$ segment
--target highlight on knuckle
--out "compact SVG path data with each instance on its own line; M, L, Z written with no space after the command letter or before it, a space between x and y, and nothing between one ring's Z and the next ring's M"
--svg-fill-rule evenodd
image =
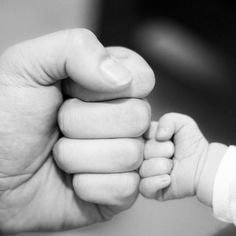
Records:
M173 143L174 142L168 141L166 145L167 145L166 149L168 157L169 156L173 156L175 149L175 147Z
M131 104L131 109L133 118L133 122L135 130L134 132L134 136L138 137L144 134L148 127L149 127L151 116L151 111L150 107L148 103L142 100L137 100L136 98Z
M165 173L168 169L168 162L167 164L168 159L159 159L155 166L155 168L158 170L162 170L160 171Z
M72 183L74 189L77 195L84 200L86 200L87 196L87 190L86 181L85 183L83 174L77 174L75 175L74 175Z
M119 187L121 188L120 191L122 199L132 198L136 194L138 190L139 182L140 179L138 174L136 173L129 173L131 174L127 175L125 181L123 181L121 186Z
M65 171L67 171L67 164L66 160L67 156L66 151L66 139L64 138L59 139L58 141L55 145L53 149L53 155L56 162L59 167Z
M83 39L85 43L92 39L95 39L96 37L94 33L92 31L85 28L80 28L79 31L80 37Z
M148 182L147 179L143 178L145 179L142 179L139 186L139 190L141 194L145 197L149 197L150 193L150 187Z
M76 99L69 99L63 103L59 110L58 115L58 124L60 128L60 129L64 135L67 135L70 130L72 125L71 122L73 115L73 113L72 115L74 109L73 108L73 104L74 104Z
M155 77L154 71L148 66L145 71L144 74L145 75L144 78L147 78L148 81L145 81L144 87L145 91L144 97L145 95L145 97L149 95L149 94L154 88L156 82Z
M174 114L175 113L167 113L165 114L161 117L160 122L167 121L169 121Z
M144 156L147 160L148 159L153 155L152 150L153 142L156 142L152 140L147 140L149 141L146 141L144 149Z
M126 146L128 150L127 151L128 154L126 159L125 162L126 166L129 171L135 170L139 168L143 160L143 156L144 142L140 139L132 139L127 142L127 146Z
M146 175L146 171L147 173L146 168L146 161L147 163L146 159L142 164L139 170L139 173L141 177L145 177Z
M75 46L83 47L89 43L91 41L95 40L96 38L95 34L91 31L85 28L81 28L77 29L70 29L65 31L66 39L67 39L66 42L67 45L72 45L72 49Z

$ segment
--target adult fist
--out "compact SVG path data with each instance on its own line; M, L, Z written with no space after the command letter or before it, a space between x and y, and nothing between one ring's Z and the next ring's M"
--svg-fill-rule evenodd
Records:
M59 112L59 125L63 133L66 137L61 138L56 144L54 148L54 157L59 167L66 172L73 175L73 186L75 191L80 198L88 202L99 204L100 213L107 219L112 215L130 207L133 203L137 196L139 183L139 175L133 170L137 170L142 162L143 158L144 142L140 137L147 128L150 122L150 109L148 103L138 99L121 99L104 103L86 103L76 99L72 99L65 102Z
M25 42L10 48L0 57L0 205L0 226L1 232L11 233L24 231L57 230L79 227L109 218L114 214L130 206L134 200L138 178L135 173L124 173L121 178L120 172L125 172L135 169L140 161L140 153L142 149L142 140L136 141L129 138L140 136L147 126L149 110L143 101L135 100L122 100L117 104L110 102L101 106L101 112L95 117L88 104L76 100L80 105L70 110L68 106L75 101L63 105L59 119L61 128L67 137L77 139L73 140L66 138L58 142L54 149L55 159L62 168L69 173L85 172L87 174L75 175L72 183L71 175L64 172L56 165L53 157L52 150L59 137L59 132L57 124L57 112L63 102L62 88L67 95L75 96L83 100L101 100L128 97L144 98L154 86L154 76L152 71L142 58L130 50L122 48L104 48L90 31L79 29L62 31ZM111 141L100 140L102 146L112 146L103 153L98 151L100 144L93 144L77 138L108 138L107 132L111 136L128 139ZM102 198L105 191L98 192L98 198L92 196L91 191L93 187L110 190L111 184L103 174L114 173L108 177L113 181L115 194L108 199ZM89 145L93 146L106 165L102 167L98 165L98 159L94 161L95 165L88 165L86 158L92 163L92 159L95 155ZM63 163L62 146L66 147L66 143L74 147L74 152L65 153L64 161L68 158L71 162ZM131 124L134 120L133 113L141 108L140 121L141 128ZM104 129L98 128L91 132L93 121L100 125L105 122ZM111 110L118 105L124 108L115 110L113 114L106 112ZM120 164L114 165L108 156L116 160ZM70 112L76 112L75 116L68 116L66 109ZM73 170L65 164L75 163ZM120 131L116 125L117 120L121 125ZM131 154L125 160L124 152ZM78 151L78 158L72 156ZM77 128L74 123L78 117ZM115 122L110 119L116 117ZM119 148L120 155L116 152ZM72 141L77 142L74 146Z

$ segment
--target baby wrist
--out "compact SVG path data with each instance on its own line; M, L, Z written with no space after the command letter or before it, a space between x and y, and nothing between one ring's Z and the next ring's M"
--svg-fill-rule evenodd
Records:
M226 145L218 143L212 143L208 145L208 150L204 158L203 163L201 167L199 178L196 188L196 195L199 201L206 205L211 206L212 206L212 196L214 183L217 170L220 163L226 151L227 147Z

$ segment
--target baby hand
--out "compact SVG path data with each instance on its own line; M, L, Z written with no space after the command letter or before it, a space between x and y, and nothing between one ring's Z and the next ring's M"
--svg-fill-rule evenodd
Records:
M195 195L201 168L201 164L206 154L209 144L202 134L194 120L188 116L176 113L168 113L161 117L158 123L153 121L146 136L147 140L144 152L144 161L140 169L140 176L143 178L140 183L140 193L146 197L160 200L164 200L187 197Z

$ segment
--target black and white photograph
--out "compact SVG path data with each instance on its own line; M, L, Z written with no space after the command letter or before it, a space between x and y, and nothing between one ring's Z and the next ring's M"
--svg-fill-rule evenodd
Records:
M232 1L194 0L159 1L145 0L0 0L0 235L5 236L212 236L236 236L236 37L236 4Z

